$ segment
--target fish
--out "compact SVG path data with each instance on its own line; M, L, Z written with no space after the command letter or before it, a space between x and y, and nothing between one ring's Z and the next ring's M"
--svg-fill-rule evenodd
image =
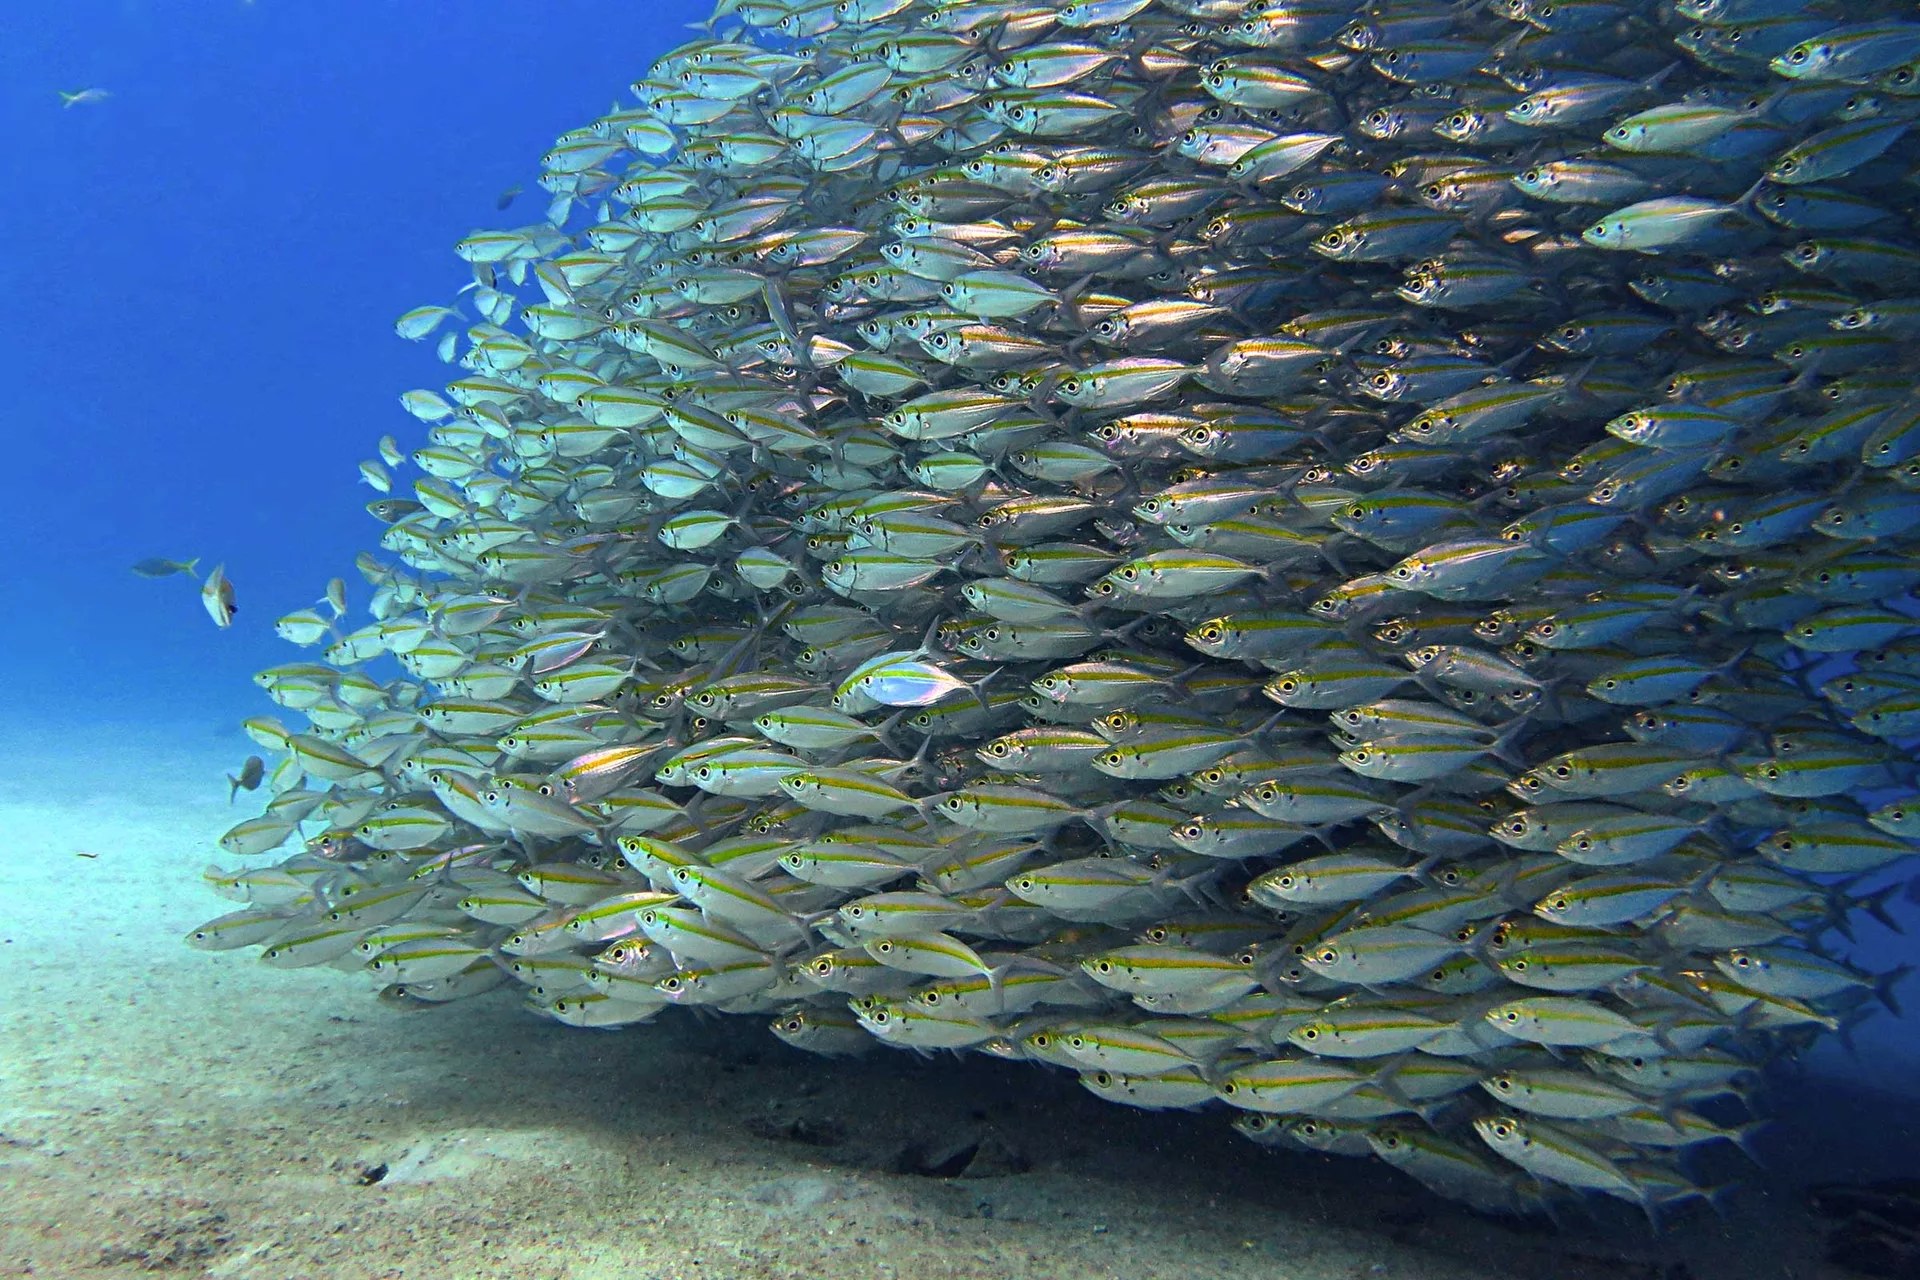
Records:
M199 558L184 561L158 557L150 557L137 562L131 566L131 571L139 576L147 578L162 578L177 574L196 576Z
M75 106L97 105L108 100L112 95L109 90L97 87L92 87L74 91L58 91L63 108L71 108Z
M217 627L229 628L237 611L232 583L224 575L224 565L219 565L209 572L202 584L201 597L203 605Z
M257 789L265 776L265 763L262 757L256 755L247 757L237 775L226 775L230 785L230 805L240 790L252 791Z
M740 1013L817 1053L946 1048L1071 1073L1098 1097L1396 1166L1436 1193L1497 1214L1551 1213L1602 1195L1660 1220L1719 1193L1692 1182L1688 1149L1750 1133L1765 1064L1893 1005L1900 972L1875 973L1851 938L1884 922L1920 851L1920 436L1909 340L1920 331L1919 145L1905 104L1920 23L1781 0L1442 4L727 0L689 42L650 59L615 107L559 137L524 183L550 200L457 241L467 285L396 320L448 366L440 386L411 388L359 473L377 492L356 570L275 628L304 652L261 675L262 812L223 835L222 910L193 945L367 969L396 1005L457 1004L495 984L523 987L530 1015L601 1028Z

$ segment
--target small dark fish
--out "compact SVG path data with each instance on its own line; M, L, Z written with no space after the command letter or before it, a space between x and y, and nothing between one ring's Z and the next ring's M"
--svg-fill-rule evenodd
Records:
M515 185L504 190L496 197L495 206L497 210L505 211L512 205L517 197L523 193L524 188L519 185Z
M142 560L131 566L132 572L144 578L162 578L177 574L194 575L197 571L198 558L182 561L159 557L151 557Z
M262 782L265 772L265 762L260 756L248 756L244 762L238 775L226 775L230 785L229 803L232 803L239 790L255 791Z

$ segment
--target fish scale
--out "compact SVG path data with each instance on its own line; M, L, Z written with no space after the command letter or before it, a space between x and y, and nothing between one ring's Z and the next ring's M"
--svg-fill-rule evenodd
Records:
M562 137L542 161L547 220L462 239L475 287L396 326L455 366L445 389L404 394L425 449L381 443L375 532L367 629L290 615L282 634L325 650L260 682L304 727L259 735L274 801L220 841L235 858L280 858L278 873L220 877L248 906L202 926L195 945L262 945L274 965L334 963L359 944L372 973L456 999L513 978L535 1012L580 1026L640 1023L692 1004L763 1016L801 1048L969 1047L1073 1070L1100 1096L1143 1108L1218 1102L1251 1137L1371 1151L1442 1193L1503 1213L1597 1192L1657 1213L1707 1195L1684 1176L1684 1149L1738 1133L1707 1124L1601 1124L1629 1080L1659 1117L1704 1088L1686 1061L1738 1078L1811 1031L1864 1017L1893 979L1837 965L1828 935L1867 900L1831 877L1904 863L1920 825L1861 785L1915 789L1919 516L1910 363L1920 148L1900 113L1852 116L1862 92L1899 103L1920 21L1833 22L1813 3L1239 4L1224 0L754 2L646 68L627 107ZM617 968L613 938L665 923L668 956L587 993L567 975ZM1449 1108L1408 1106L1429 1084L1398 1055L1412 1042L1448 1071ZM1228 961L1185 926L1202 906L1235 941ZM1740 39L1701 19L1727 8L1765 13ZM1044 963L1054 977L1009 1000L1006 979ZM376 674L388 653L435 690ZM972 984L961 1005L924 974ZM377 909L375 933L331 924Z

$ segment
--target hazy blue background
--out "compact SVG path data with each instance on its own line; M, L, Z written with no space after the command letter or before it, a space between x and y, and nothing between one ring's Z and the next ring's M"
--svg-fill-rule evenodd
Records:
M391 322L414 305L448 302L471 274L450 246L473 228L538 221L548 198L532 181L553 138L604 113L656 56L690 36L684 25L712 12L706 0L454 0L408 3L344 0L66 0L0 6L0 433L7 447L0 520L10 626L0 649L13 708L129 720L184 714L218 727L263 709L248 678L255 669L299 656L271 633L272 620L317 598L329 577L344 573L362 605L369 593L350 562L379 536L355 467L386 432L417 448L425 428L399 408L398 393L448 380L430 347L397 339ZM215 630L187 578L141 581L126 566L151 554L226 563L242 611L232 631ZM63 109L57 91L105 87L106 102ZM529 188L507 212L495 211L495 197L514 184Z
M546 197L533 183L539 157L561 131L590 122L712 5L705 0L464 0L414 4L358 0L62 0L0 15L0 439L6 446L0 522L8 621L0 642L7 710L16 731L84 724L97 731L230 734L239 718L271 709L248 681L255 669L301 656L271 634L276 616L314 601L330 576L346 575L357 605L368 593L350 562L379 535L354 466L389 431L411 450L423 436L396 396L448 379L428 345L398 340L391 321L410 306L449 301L470 275L450 246L473 228L538 220ZM1920 1018L1864 1028L1859 1059L1823 1051L1822 1067L1920 1095ZM242 610L230 632L213 628L189 579L139 580L126 566L151 554L225 562ZM1863 921L1861 960L1889 965L1920 946ZM109 89L106 102L62 110L58 90ZM495 211L495 197L514 184L531 188L508 212Z

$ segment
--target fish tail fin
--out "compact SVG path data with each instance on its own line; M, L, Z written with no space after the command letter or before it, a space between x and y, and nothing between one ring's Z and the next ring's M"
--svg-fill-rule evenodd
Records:
M1210 664L1201 661L1165 678L1164 683L1183 696L1191 696L1192 691L1187 683L1190 679L1206 670Z
M1875 891L1860 901L1858 905L1865 909L1869 915L1894 932L1905 933L1903 928L1896 917L1887 910L1888 901L1905 890L1909 897L1913 896L1920 881L1916 881L1906 885L1895 882ZM1839 912L1840 919L1845 919L1845 912Z
M1107 819L1125 805L1126 800L1115 800L1094 807L1086 811L1082 818L1086 825L1105 843L1110 852L1117 854L1124 852L1124 846L1114 838L1104 825ZM1041 840L1042 847L1051 853L1054 847L1050 842L1058 835L1056 831L1047 833Z
M1728 1221L1728 1214L1725 1202L1737 1188L1738 1184L1732 1180L1709 1187L1695 1187L1693 1194L1711 1210L1722 1221Z
M1763 187L1767 185L1769 179L1763 175L1751 184L1729 207L1729 212L1756 221L1761 219L1755 204Z
M1810 941L1817 937L1819 932L1828 929L1835 931L1846 941L1851 944L1857 943L1857 938L1853 931L1849 917L1852 909L1850 905L1839 901L1829 900L1823 916L1810 927L1814 933L1801 933Z
M1014 967L1015 961L1009 960L1003 963L995 965L983 965L983 974L988 979L990 993L993 997L998 1011L1004 1013L1005 998L1004 983L1008 972Z
M924 659L938 652L936 643L945 616L937 612L930 621L919 643L908 656L908 660Z
M1507 764L1524 768L1528 762L1516 750L1519 739L1530 724L1531 716L1521 714L1502 727L1500 733L1487 748L1487 752Z
M1669 1053L1679 1054L1680 1048L1672 1038L1672 1030L1680 1024L1681 1014L1676 1011L1661 1017L1647 1032Z
M791 914L787 919L796 926L801 940L796 946L804 948L813 945L811 933L821 925L830 921L836 914L838 908L830 908L816 911ZM822 930L821 934L824 938L829 936Z
M1099 277L1089 272L1059 292L1057 306L1064 307L1077 304L1079 298L1093 288Z
M904 707L897 710L879 725L872 728L876 740L892 750L897 748L890 732L914 709ZM932 741L930 737L923 741L923 751L926 742Z
M1631 1199L1636 1203L1646 1217L1651 1235L1659 1236L1665 1230L1665 1222L1661 1214L1661 1205L1647 1189L1636 1184L1634 1188L1635 1194Z
M1472 957L1494 968L1494 962L1488 959L1488 953L1493 949L1496 930L1489 928L1476 928L1470 936L1459 940L1459 952Z
M907 772L924 773L926 763L931 753L931 749L934 738L930 735L922 739L920 746L902 769L903 774Z
M958 551L952 560L945 563L942 569L959 574L962 566L970 557L977 555L985 556L990 561L996 558L988 546L990 535L983 534ZM937 633L939 621L937 618L933 625L933 630ZM993 550L997 552L997 545Z
M1858 1059L1859 1055L1859 1048L1853 1034L1854 1021L1839 1022L1833 1029L1837 1038L1850 1057Z
M940 814L938 807L941 801L956 793L950 791L932 793L925 796L911 798L913 809L922 819L931 825L939 821L948 821L948 825L954 825ZM929 737L924 741L929 744L933 739Z
M1440 1117L1450 1099L1435 1101L1419 1100L1409 1097L1395 1080L1399 1072L1416 1060L1416 1052L1407 1052L1391 1060L1376 1072L1371 1083L1395 1103L1417 1114L1430 1125L1434 1124Z
M1351 543L1364 543L1363 539L1355 538L1351 535L1337 534L1334 537L1323 539L1316 548L1319 555L1334 572L1346 579L1353 576L1348 566L1335 549L1337 542L1343 539Z
M1329 833L1330 828L1323 825L1306 825L1304 829L1308 837L1316 841L1329 853L1335 853L1339 851L1340 847Z
M995 668L969 686L969 690L983 713L991 715L993 708L986 698L984 691L987 684L1000 676L1005 670L1004 665ZM928 737L925 741L930 744L932 738Z
M1097 340L1090 329L1070 341L1062 349L1063 354L1072 359L1076 359L1089 347L1096 344Z
M1289 715L1288 709L1281 708L1246 733L1245 737L1250 741L1266 737L1283 726Z
M1754 1150L1751 1145L1752 1139L1770 1124L1770 1119L1764 1117L1735 1126L1727 1131L1728 1140L1751 1162L1757 1167L1765 1167L1765 1163Z
M1886 1008L1897 1017L1902 1016L1902 1010L1894 994L1894 987L1913 970L1913 965L1903 964L1895 969L1877 977L1873 982L1875 995Z

